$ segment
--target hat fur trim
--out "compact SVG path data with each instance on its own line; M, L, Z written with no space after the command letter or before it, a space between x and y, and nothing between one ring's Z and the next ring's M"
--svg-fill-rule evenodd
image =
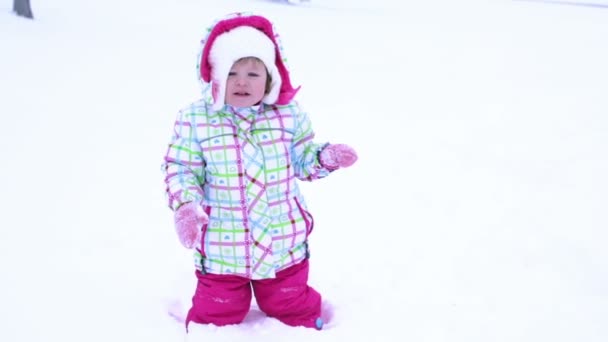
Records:
M275 64L275 48L273 42L263 33L257 29L250 26L240 26L218 36L215 40L210 50L208 59L211 66L211 81L215 87L213 110L221 109L225 103L225 93L228 75L234 63L240 59L246 57L255 57L263 62L271 78L271 84L269 92L263 97L262 102L269 104L273 104L277 101L281 84L281 78Z
M278 92L276 101L274 103L270 102L272 95L268 94L263 101L265 103L283 105L288 104L294 98L300 87L295 88L292 86L288 70L281 54L278 34L275 33L273 25L269 20L261 16L255 15L245 15L241 13L234 13L230 18L218 21L210 30L203 42L203 48L199 57L199 75L202 82L209 84L211 83L214 97L219 99L219 93L226 85L213 84L212 79L212 69L209 56L216 39L222 35L238 27L245 26L251 27L260 31L273 43L275 52L274 63L274 68L265 63L268 70L274 82L280 79L280 84L276 87ZM223 106L223 99L220 105L214 107Z

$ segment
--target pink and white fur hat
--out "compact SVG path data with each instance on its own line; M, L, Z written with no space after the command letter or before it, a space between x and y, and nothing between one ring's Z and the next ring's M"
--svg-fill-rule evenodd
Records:
M273 24L267 19L261 16L241 12L231 14L225 18L215 22L213 26L207 30L207 37L202 41L203 49L199 55L198 64L199 76L202 83L208 90L210 86L213 104L212 109L216 111L222 109L225 104L225 94L227 77L234 62L245 57L256 57L264 63L272 80L269 92L261 99L264 104L286 105L291 101L299 89L292 86L284 58L281 54L282 48L279 37L275 32Z

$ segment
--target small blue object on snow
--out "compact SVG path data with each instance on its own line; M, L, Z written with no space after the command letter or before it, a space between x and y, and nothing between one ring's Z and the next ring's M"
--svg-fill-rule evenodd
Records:
M324 322L322 318L320 317L318 317L315 322L315 325L318 330L321 330L324 324Z

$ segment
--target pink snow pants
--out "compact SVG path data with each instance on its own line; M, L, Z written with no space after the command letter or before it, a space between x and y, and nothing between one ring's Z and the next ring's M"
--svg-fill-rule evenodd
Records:
M265 314L291 326L301 326L315 328L315 320L321 316L321 295L311 287L307 285L309 266L308 259L300 263L278 272L275 279L252 280L238 276L207 274L196 271L198 281L196 290L192 300L192 306L188 313L186 320L186 329L191 321L200 324L214 324L220 326L241 323L249 311L252 297L251 287L259 307Z

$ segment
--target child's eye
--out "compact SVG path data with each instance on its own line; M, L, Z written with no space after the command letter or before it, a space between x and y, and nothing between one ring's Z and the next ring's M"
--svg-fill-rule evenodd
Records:
M236 72L230 71L228 75L229 76L235 76L236 74Z
M250 72L249 71L248 76L253 77L259 77L259 74L254 72Z

